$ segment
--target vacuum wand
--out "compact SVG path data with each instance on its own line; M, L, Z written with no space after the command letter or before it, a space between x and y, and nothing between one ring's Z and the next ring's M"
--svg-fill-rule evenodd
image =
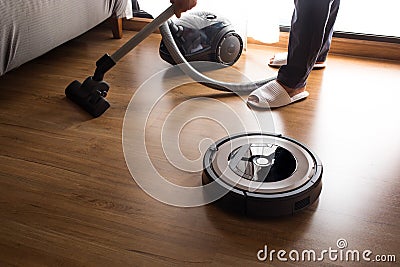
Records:
M148 24L139 32L125 44L120 48L113 54L112 53L111 57L114 61L115 62L119 61L120 59L128 53L146 38L157 29L165 22L174 15L174 5L172 5L168 8L157 17L150 23Z
M99 59L96 63L96 69L94 75L89 77L82 83L76 80L68 85L65 91L66 96L85 110L94 117L99 117L111 106L105 98L109 89L109 85L103 80L105 73L111 69L116 63L133 49L170 18L174 15L174 5L172 5L163 12L151 22L148 24L125 44L111 55L106 54Z

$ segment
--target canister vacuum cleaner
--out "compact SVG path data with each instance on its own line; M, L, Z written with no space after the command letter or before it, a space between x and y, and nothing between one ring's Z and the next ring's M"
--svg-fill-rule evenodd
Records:
M89 77L82 83L76 80L69 84L65 91L66 96L85 110L94 117L100 116L111 106L105 98L110 87L108 83L104 81L104 75L108 71L122 58L158 28L159 28L162 35L162 41L160 47L160 55L163 59L172 64L177 64L181 68L183 72L195 80L201 80L203 84L218 90L239 93L252 91L264 84L274 79L274 77L259 81L239 84L222 82L210 78L204 75L191 66L188 61L211 61L226 65L233 65L239 58L242 52L243 46L242 40L228 20L208 12L203 12L193 13L183 17L175 23L170 19L174 14L174 6L172 5L152 21L120 48L111 55L106 54L97 61L94 75Z
M177 47L187 61L207 61L214 62L229 66L234 64L240 57L243 50L243 41L239 34L237 34L229 21L225 18L209 12L199 11L201 12L193 12L186 14L176 21L169 20L168 25ZM173 65L177 63L170 53L171 45L167 46L164 36L159 49L161 58Z
M208 148L203 159L203 166L202 183L206 185L213 184L216 191L228 192L217 201L224 206L251 216L279 216L293 214L306 208L315 202L319 197L322 187L322 163L312 151L300 142L285 136L267 133L241 133L220 139ZM168 19L174 15L174 6L171 5L112 55L106 54L97 61L94 75L89 77L82 83L74 81L66 88L65 93L67 97L84 109L94 117L100 116L111 106L105 98L109 89L108 83L104 81L104 75L122 58L159 27L162 35L162 39L159 50L161 58L172 64L177 64L186 75L212 88L222 91L241 93L250 92L274 79L274 77L259 81L238 84L214 80L204 75L191 66L190 61L212 61L228 66L233 65L239 58L242 52L243 44L241 37L235 32L229 21L209 12L202 12L192 13L174 22Z

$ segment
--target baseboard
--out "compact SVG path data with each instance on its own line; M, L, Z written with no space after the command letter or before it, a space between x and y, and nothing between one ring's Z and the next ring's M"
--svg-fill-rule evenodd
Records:
M334 37L331 46L330 53L337 54L380 59L400 61L400 44L396 43L392 43L372 41L343 38ZM139 18L129 19L131 20L123 19L123 29L126 30L139 31L147 24L152 21L151 19ZM287 32L281 32L279 42L272 44L268 44L260 42L251 38L247 40L249 44L254 44L286 48L288 43L289 33Z
M333 37L331 46L330 53L337 54L380 59L393 60L400 61L400 44L396 43L392 43L373 41L362 40L352 39L345 38ZM287 48L288 44L289 34L288 32L281 32L280 35L279 42L272 44L266 44L253 39L254 38L248 38L248 43L252 43L256 44L272 46L276 47Z

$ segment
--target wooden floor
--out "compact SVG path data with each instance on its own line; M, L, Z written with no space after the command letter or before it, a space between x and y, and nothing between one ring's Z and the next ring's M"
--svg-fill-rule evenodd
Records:
M271 219L248 218L227 212L213 205L190 208L180 208L161 203L144 192L132 177L125 160L122 142L124 115L133 95L148 78L170 66L158 57L159 35L153 35L142 43L107 74L106 79L112 86L107 98L112 106L103 116L93 119L64 97L64 89L73 79L82 80L93 73L95 61L106 52L113 52L135 32L126 32L122 40L114 40L106 29L95 29L0 78L0 266L165 266L200 265L223 266L277 265L281 264L311 266L351 265L366 266L365 262L360 263L330 260L326 253L324 262L280 262L274 253L273 261L258 261L257 254L260 249L292 251L338 249L336 241L345 238L350 250L371 250L373 255L396 255L397 265L400 260L400 85L400 62L330 55L327 69L313 71L308 82L309 99L271 112L257 113L273 119L272 130L298 140L313 150L324 163L323 188L319 202L297 215ZM160 137L164 122L173 109L195 97L222 101L242 115L251 112L238 96L216 92L200 84L181 85L164 96L155 107L144 128L149 155L156 169L169 180L177 184L192 186L201 184L201 172L185 172L173 167L163 153ZM198 150L199 142L207 138L216 140L224 136L232 121L233 111L224 115L226 121L220 125L200 118L183 125L179 142L183 154L191 159L201 158ZM233 74L240 72L252 79L261 79L275 74L276 70L267 67L266 60L280 48L251 45L233 69L210 72L215 78L236 80L244 78ZM170 80L187 81L184 76L163 75L164 85L171 85ZM148 114L138 111L138 121L145 119ZM197 110L207 111L208 105L199 103ZM146 166L137 166L136 172L147 172ZM154 92L162 93L165 88L154 87ZM391 266L395 264L382 262L381 266ZM128 132L134 139L136 132Z

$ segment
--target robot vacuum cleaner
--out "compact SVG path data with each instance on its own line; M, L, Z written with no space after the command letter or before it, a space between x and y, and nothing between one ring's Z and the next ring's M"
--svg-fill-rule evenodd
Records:
M218 141L208 148L203 159L203 165L204 169L202 177L203 184L213 184L226 192L217 202L225 208L251 216L264 217L290 215L305 209L317 200L322 188L322 163L314 153L304 145L293 139L280 135L264 133L246 133L227 137Z

